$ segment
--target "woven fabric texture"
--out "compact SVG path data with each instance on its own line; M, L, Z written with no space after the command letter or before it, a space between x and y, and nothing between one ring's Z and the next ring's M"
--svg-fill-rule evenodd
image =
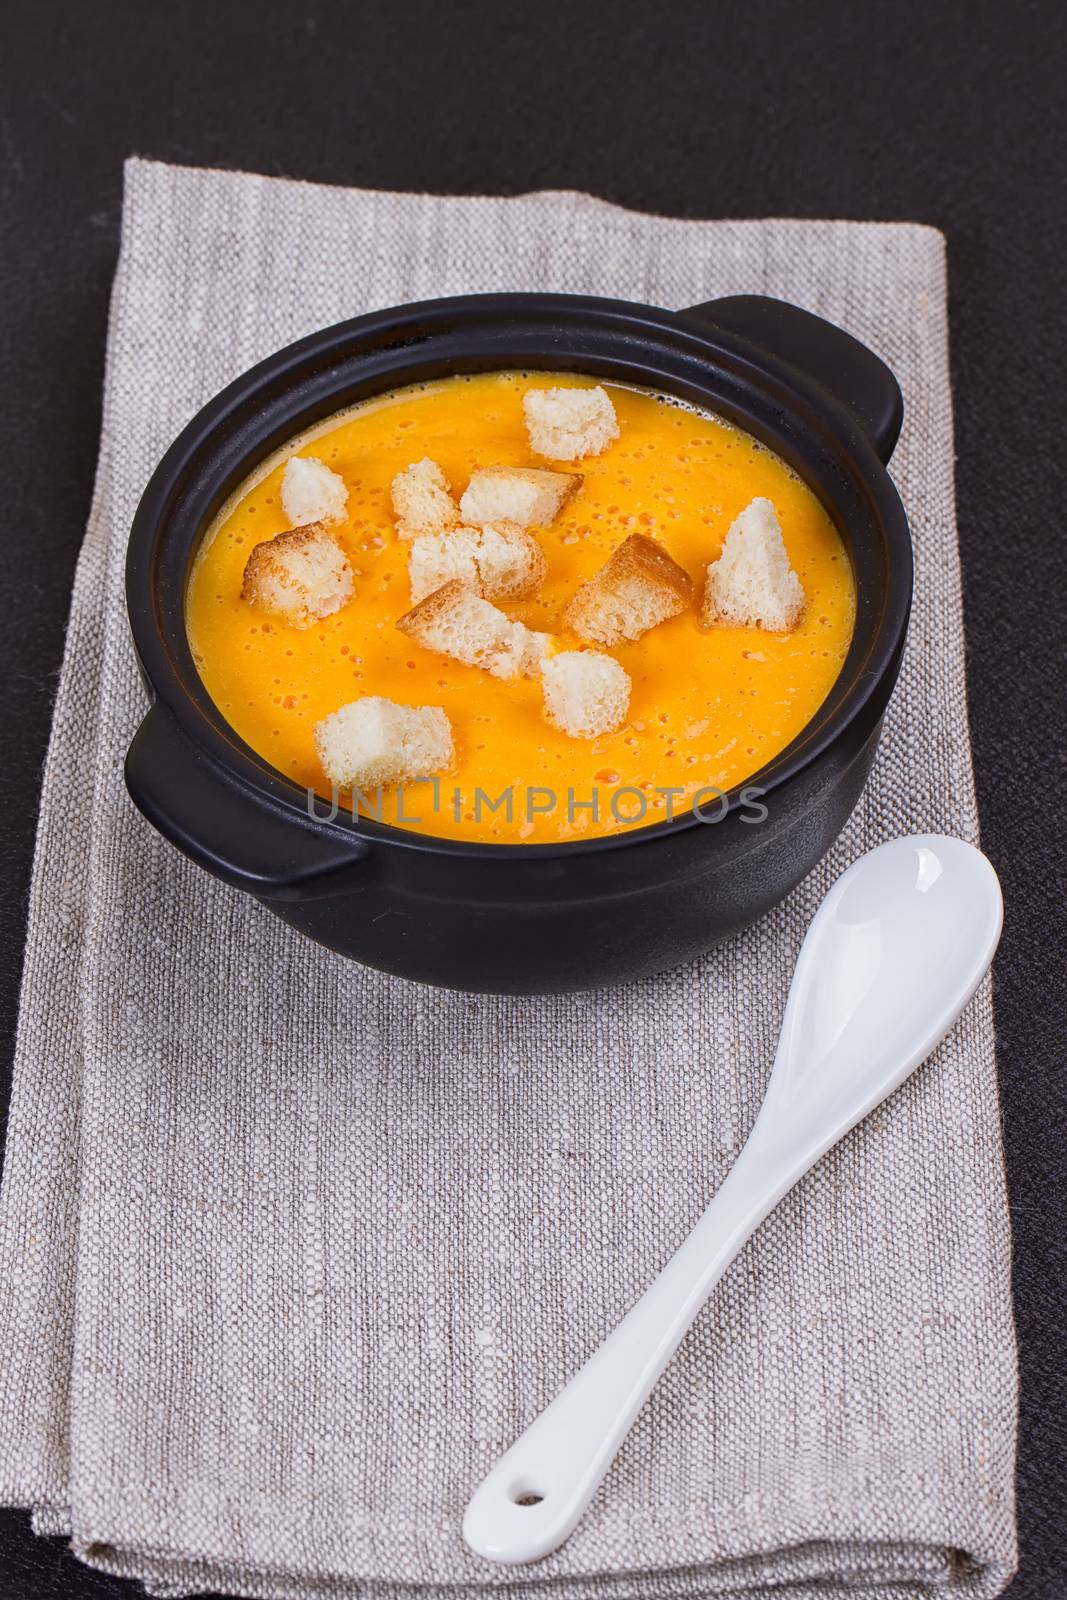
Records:
M699 1596L994 1596L1014 1570L1015 1359L993 1037L988 985L924 1069L822 1162L777 1209L729 1272L638 1420L592 1508L563 1550L529 1569L497 1569L465 1551L459 1521L472 1486L627 1308L677 1244L735 1158L760 1101L797 949L820 896L856 854L896 833L940 829L976 839L953 490L943 238L919 225L796 221L682 222L629 213L575 193L475 199L370 193L134 161L128 164L122 251L113 295L99 479L75 588L42 800L0 1228L0 1498L33 1508L40 1532L66 1532L82 1559L169 1596L208 1590L253 1596L441 1596L496 1590L516 1600L681 1600ZM140 490L177 429L225 382L276 347L337 319L410 299L494 288L597 292L682 308L723 294L764 291L838 321L884 356L902 381L907 419L892 467L913 523L917 601L904 665L869 788L831 856L759 926L683 971L594 995L514 1000L438 992L359 969L304 942L263 909L193 868L138 817L124 795L121 758L144 708L121 597L125 539Z

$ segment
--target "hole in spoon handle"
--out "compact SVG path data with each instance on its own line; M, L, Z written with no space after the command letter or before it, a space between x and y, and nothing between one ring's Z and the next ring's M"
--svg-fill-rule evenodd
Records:
M524 1458L525 1435L492 1469L469 1502L462 1529L466 1543L477 1554L498 1563L517 1564L538 1560L561 1545L576 1526L598 1485L600 1474L584 1491L551 1466L539 1464L519 1465L517 1458Z

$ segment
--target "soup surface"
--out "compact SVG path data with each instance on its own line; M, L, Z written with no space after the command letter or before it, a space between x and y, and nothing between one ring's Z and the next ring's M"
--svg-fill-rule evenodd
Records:
M315 722L360 696L381 695L405 704L443 706L452 724L457 764L439 779L368 796L359 809L382 820L436 835L493 843L554 843L664 820L697 802L710 817L718 814L712 791L733 789L784 748L812 718L839 673L854 629L855 597L851 566L835 526L813 493L778 457L734 425L648 392L608 384L621 434L601 455L560 466L531 454L520 400L526 389L591 382L570 374L510 372L453 378L394 391L332 419L276 455L226 506L197 553L187 594L187 627L194 658L212 699L244 742L297 783L330 796L312 745ZM533 599L497 603L508 613L572 649L581 644L559 626L566 602L631 532L659 540L700 586L734 519L754 496L767 496L777 511L789 557L807 595L804 615L788 635L735 625L701 629L697 608L611 650L633 680L629 715L618 731L589 740L572 738L545 721L539 680L504 681L424 649L396 629L395 621L410 607L406 544L395 532L389 485L398 471L426 455L441 464L457 496L477 466L536 466L581 472L583 484L550 527L533 530L548 559L548 578ZM337 613L301 631L241 601L242 572L253 546L288 528L279 493L284 462L292 452L315 456L344 478L348 491L347 519L332 529L355 571L355 597Z

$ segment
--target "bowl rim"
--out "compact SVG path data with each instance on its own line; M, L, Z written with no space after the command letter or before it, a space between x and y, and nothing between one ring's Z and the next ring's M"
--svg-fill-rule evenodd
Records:
M910 615L914 563L907 517L893 481L858 419L817 379L754 342L711 322L714 302L698 309L706 319L618 298L535 292L476 294L411 302L343 320L280 348L233 379L186 423L149 478L132 521L126 557L126 608L141 671L155 703L165 708L193 747L259 805L289 816L296 826L358 845L379 844L420 853L484 860L558 860L657 843L708 823L690 809L663 820L584 838L550 843L494 843L421 833L339 808L333 817L310 814L307 791L242 740L212 700L195 666L184 623L188 571L199 542L234 488L214 489L215 507L203 517L186 553L180 595L159 596L156 579L178 509L188 518L189 478L213 455L228 427L243 416L254 434L274 409L283 411L308 388L308 374L329 386L332 358L361 363L375 353L412 359L443 333L459 339L488 319L495 331L511 333L534 313L578 331L596 328L625 342L616 364L638 368L641 337L674 350L777 400L778 416L809 441L818 430L844 460L883 537L884 573L877 618L865 647L860 636L857 578L857 620L845 660L825 699L788 745L726 794L722 818L739 809L745 792L757 787L765 799L809 767L853 725L899 662ZM547 371L595 372L597 358L571 360L566 347L529 348L515 361L502 352L495 371L540 364ZM304 420L290 421L285 437L259 445L256 461L245 464L237 482L290 439L358 402L341 397L327 412L311 417L306 393ZM398 366L376 392L425 381ZM657 373L646 387L670 393ZM802 469L794 468L824 504L825 500ZM760 438L760 429L747 419L738 424ZM727 415L708 395L705 410ZM783 455L782 439L774 435L770 447ZM855 570L848 532L841 528ZM495 370L483 360L474 370Z

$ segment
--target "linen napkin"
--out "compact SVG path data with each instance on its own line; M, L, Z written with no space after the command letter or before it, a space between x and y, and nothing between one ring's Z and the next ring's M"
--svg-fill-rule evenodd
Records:
M0 1228L0 1498L33 1508L40 1532L66 1532L81 1559L170 1596L212 1589L252 1596L506 1596L664 1600L694 1596L994 1596L1012 1573L1015 1367L993 1036L986 986L929 1064L800 1183L738 1259L642 1413L587 1517L561 1551L533 1567L502 1570L468 1554L459 1531L466 1498L493 1461L609 1330L676 1246L736 1157L762 1094L796 952L818 899L855 855L896 832L941 829L976 838L954 511L943 238L924 226L801 221L683 222L630 213L573 192L495 199L369 193L135 161L128 163L120 263L113 292L99 476L77 579L43 789ZM122 788L121 757L144 709L121 598L125 538L140 490L175 432L223 383L280 345L347 315L419 297L493 289L579 290L679 307L746 290L783 296L841 323L883 355L903 382L907 421L892 466L912 518L918 575L910 643L872 781L832 855L760 925L683 971L594 995L506 1000L436 991L366 971L305 943L266 911L190 866L136 815Z

